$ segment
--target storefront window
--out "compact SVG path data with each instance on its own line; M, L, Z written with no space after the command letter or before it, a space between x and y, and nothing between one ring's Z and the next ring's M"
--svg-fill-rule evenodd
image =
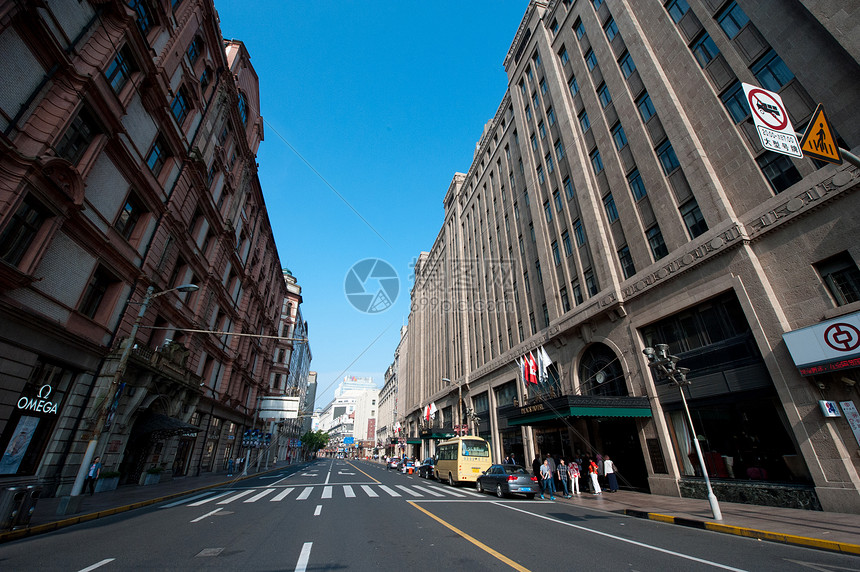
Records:
M494 389L495 393L496 401L498 407L512 405L518 397L515 381L511 381Z

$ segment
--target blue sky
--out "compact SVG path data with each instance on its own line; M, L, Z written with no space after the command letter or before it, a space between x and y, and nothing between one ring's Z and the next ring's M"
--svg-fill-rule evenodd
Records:
M258 153L259 174L281 261L294 274L302 288L304 318L308 321L313 370L319 372L317 406L326 405L343 375L372 376L380 388L398 342L400 329L408 320L412 262L421 251L429 251L442 225L442 200L455 172L467 172L485 123L493 117L507 88L503 62L529 1L525 0L402 2L352 1L316 2L215 0L224 37L244 41L260 79L265 138ZM370 314L359 312L348 302L343 281L353 264L366 258L382 258L392 266L401 280L396 301L387 311Z

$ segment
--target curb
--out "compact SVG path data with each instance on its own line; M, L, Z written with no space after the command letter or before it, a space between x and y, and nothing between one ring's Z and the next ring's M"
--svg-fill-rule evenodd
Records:
M860 545L773 532L712 522L647 512L633 509L624 509L622 513L628 516L716 532L750 538L825 550L855 555L860 555Z
M108 509L104 509L99 511L39 525L4 532L0 532L0 544L61 529L73 525L129 511L194 493L223 486L227 483L243 481L247 479L257 477L263 474L284 469L280 468L249 475L232 481L226 481L170 494Z

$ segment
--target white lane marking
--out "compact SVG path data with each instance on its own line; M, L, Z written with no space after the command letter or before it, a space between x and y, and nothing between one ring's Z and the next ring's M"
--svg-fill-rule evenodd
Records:
M297 498L296 500L306 500L310 495L313 490L313 487L306 487Z
M312 542L308 542L303 545L295 570L295 572L306 572L311 550L313 544Z
M407 487L403 485L396 485L397 488L400 489L413 496L419 497L423 497L424 495L418 492L414 491Z
M293 488L286 488L281 492L271 499L269 500L272 502L277 502L281 501L295 489Z
M234 501L242 498L250 494L254 493L256 489L248 489L237 494L233 496L218 502L219 505L228 504Z
M243 502L250 503L255 502L270 494L276 490L273 488L269 488L248 499Z
M344 488L344 493L346 498L352 498L356 496L352 486L348 485L344 485L343 490Z
M190 504L187 506L199 506L207 503L227 495L233 491L226 491L217 494L208 498Z
M168 504L160 506L159 508L170 508L205 497L212 495L212 491L208 491L203 493ZM217 498L216 496L211 498Z
M434 491L431 488L417 485L415 485L414 488L426 493L432 496L437 497L443 497L444 495Z
M200 521L222 510L221 508L217 508L197 518L190 521L191 523L195 523Z
M499 506L558 524L571 527L581 531L590 533L609 538L637 546L666 554L735 572L748 572L743 569L736 568L665 549L626 538L599 531L530 512L498 502L493 503Z
M371 489L370 486L366 485L361 485L361 487L369 497L374 498L378 497L378 494Z
M98 562L88 567L82 569L78 572L89 572L107 564L115 560L115 558L109 558Z
M381 489L388 494L393 497L400 497L403 495L401 495L395 491L384 485L379 485L380 490Z
M323 505L317 505L315 509L314 516L318 516L321 514L322 506Z
M333 487L331 486L325 486L322 493L321 498L325 499L329 499L332 498L332 491Z

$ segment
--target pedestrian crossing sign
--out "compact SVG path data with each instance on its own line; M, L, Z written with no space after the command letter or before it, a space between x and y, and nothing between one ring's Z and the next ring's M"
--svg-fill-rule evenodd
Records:
M832 163L841 164L842 159L834 132L827 120L823 105L819 103L809 123L801 141L801 150L805 156Z

